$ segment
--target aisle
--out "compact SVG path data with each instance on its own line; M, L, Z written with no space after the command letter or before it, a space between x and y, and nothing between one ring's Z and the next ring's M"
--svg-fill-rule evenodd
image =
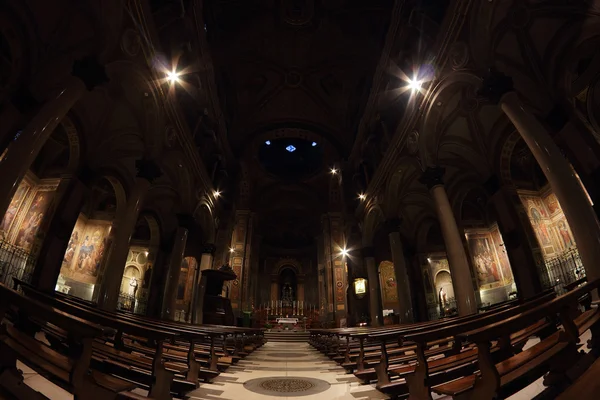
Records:
M265 345L215 379L212 384L202 384L200 388L190 394L189 399L226 400L252 400L282 398L298 399L342 399L346 400L375 399L387 398L369 385L360 385L355 377L345 371L306 343L271 343Z

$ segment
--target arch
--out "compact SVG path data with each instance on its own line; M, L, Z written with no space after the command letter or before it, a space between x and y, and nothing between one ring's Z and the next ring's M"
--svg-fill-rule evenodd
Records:
M138 124L139 131L142 132L145 154L150 157L155 157L160 155L164 142L162 135L163 133L163 115L153 82L154 81L148 71L142 65L129 61L119 60L106 65L106 72L110 79L109 90L117 93L120 100L129 107Z
M374 236L378 229L379 225L383 223L385 218L383 211L378 204L373 204L368 210L365 217L363 225L362 234L362 243L363 247L368 247L373 245Z
M279 276L284 269L288 268L293 270L297 277L303 274L302 266L301 262L293 258L284 258L277 261L274 265L272 274Z
M429 166L435 165L435 159L428 149L431 141L437 142L438 125L442 120L444 116L442 112L445 106L443 99L451 89L458 85L473 85L477 86L481 84L482 79L472 73L465 71L457 71L449 74L443 77L437 84L428 103L428 106L424 114L420 128L417 130L421 133L419 137L419 155L424 165ZM438 104L444 105L442 108Z
M202 195L200 200L193 214L195 218L199 221L203 234L203 239L205 243L215 243L216 237L216 230L217 224L216 219L214 215L214 210L213 203L211 199L205 195Z
M397 207L393 206L398 204L400 200L402 191L407 190L418 178L419 172L422 172L421 166L418 159L415 157L403 157L398 162L393 175L389 178L384 197L384 202L387 206L386 215L393 217L397 212Z

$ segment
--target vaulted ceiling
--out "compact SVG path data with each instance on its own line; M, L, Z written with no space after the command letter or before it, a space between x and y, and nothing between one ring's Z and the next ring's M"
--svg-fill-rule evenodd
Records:
M220 99L226 118L230 143L235 153L239 153L257 135L267 130L285 127L301 128L316 132L333 145L342 156L348 154L352 147L363 107L368 96L372 79L384 41L393 2L386 0L279 0L210 0L204 5L207 36L214 61Z

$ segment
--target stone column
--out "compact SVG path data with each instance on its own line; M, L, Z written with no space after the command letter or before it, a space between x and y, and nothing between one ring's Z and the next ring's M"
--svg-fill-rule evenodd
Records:
M574 237L585 268L587 277L591 280L600 278L600 227L594 211L591 206L587 197L574 174L573 170L545 128L531 112L525 110L514 90L512 79L493 69L489 76L484 80L480 93L498 104L513 124L531 151L545 175L564 212Z
M165 294L163 298L163 302L161 316L163 319L174 320L177 300L177 292L178 288L182 262L183 261L189 230L181 226L176 231L170 256L169 267L165 287Z
M383 316L381 304L381 298L379 282L379 274L374 255L374 251L373 247L366 247L362 249L362 254L368 278L369 298L369 307L371 319L371 326L375 327L383 325Z
M89 186L91 179L91 171L86 169L79 177L69 176L62 177L55 194L56 207L53 215L48 216L51 220L47 231L37 260L31 283L40 290L50 293L54 292L57 281L68 244L70 238L80 213L89 195Z
M135 162L138 171L135 183L128 197L126 206L124 212L120 214L118 219L113 227L115 230L112 246L105 265L104 277L98 300L99 306L106 310L112 311L116 309L118 300L120 287L129 250L129 243L135 227L144 198L153 180L159 177L161 174L160 168L153 162L148 160L139 160Z
M200 262L198 266L198 274L194 279L194 286L195 288L193 296L193 302L194 306L192 312L192 323L202 324L203 318L203 302L206 290L206 278L202 278L202 271L212 269L214 254L216 250L216 246L211 243L207 243L202 246Z
M64 117L82 96L86 89L91 90L99 84L107 80L103 67L91 58L87 58L75 63L73 67L73 74L55 98L46 102L21 132L16 140L12 141L8 147L7 153L0 163L0 215L4 215L17 188L27 171L31 166L49 137Z
M408 276L405 258L401 239L399 229L401 222L400 218L395 218L386 221L386 226L388 233L394 268L396 278L396 282L398 301L398 311L400 318L400 323L409 323L414 321L413 314L413 308L411 298L410 281Z
M468 259L463 246L462 237L457 225L442 179L445 170L440 167L427 167L419 181L426 185L430 191L434 200L446 248L449 264L459 315L469 315L477 312L477 304Z

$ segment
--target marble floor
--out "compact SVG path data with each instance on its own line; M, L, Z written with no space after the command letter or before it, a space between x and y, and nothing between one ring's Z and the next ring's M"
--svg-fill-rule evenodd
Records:
M203 384L196 390L189 393L187 399L218 400L230 400L293 399L300 398L304 400L329 399L354 400L387 399L387 397L375 389L374 385L362 385L352 374L346 374L343 369L306 343L282 343L270 342L221 374L210 384ZM21 363L18 367L23 370L26 384L41 392L52 400L71 400L73 396L45 379ZM508 399L513 400L522 400L531 399L544 390L541 378ZM584 344L590 336L588 331L580 338ZM446 400L450 397L433 396L437 400ZM527 346L533 345L538 339L531 339ZM146 394L143 390L138 394Z

